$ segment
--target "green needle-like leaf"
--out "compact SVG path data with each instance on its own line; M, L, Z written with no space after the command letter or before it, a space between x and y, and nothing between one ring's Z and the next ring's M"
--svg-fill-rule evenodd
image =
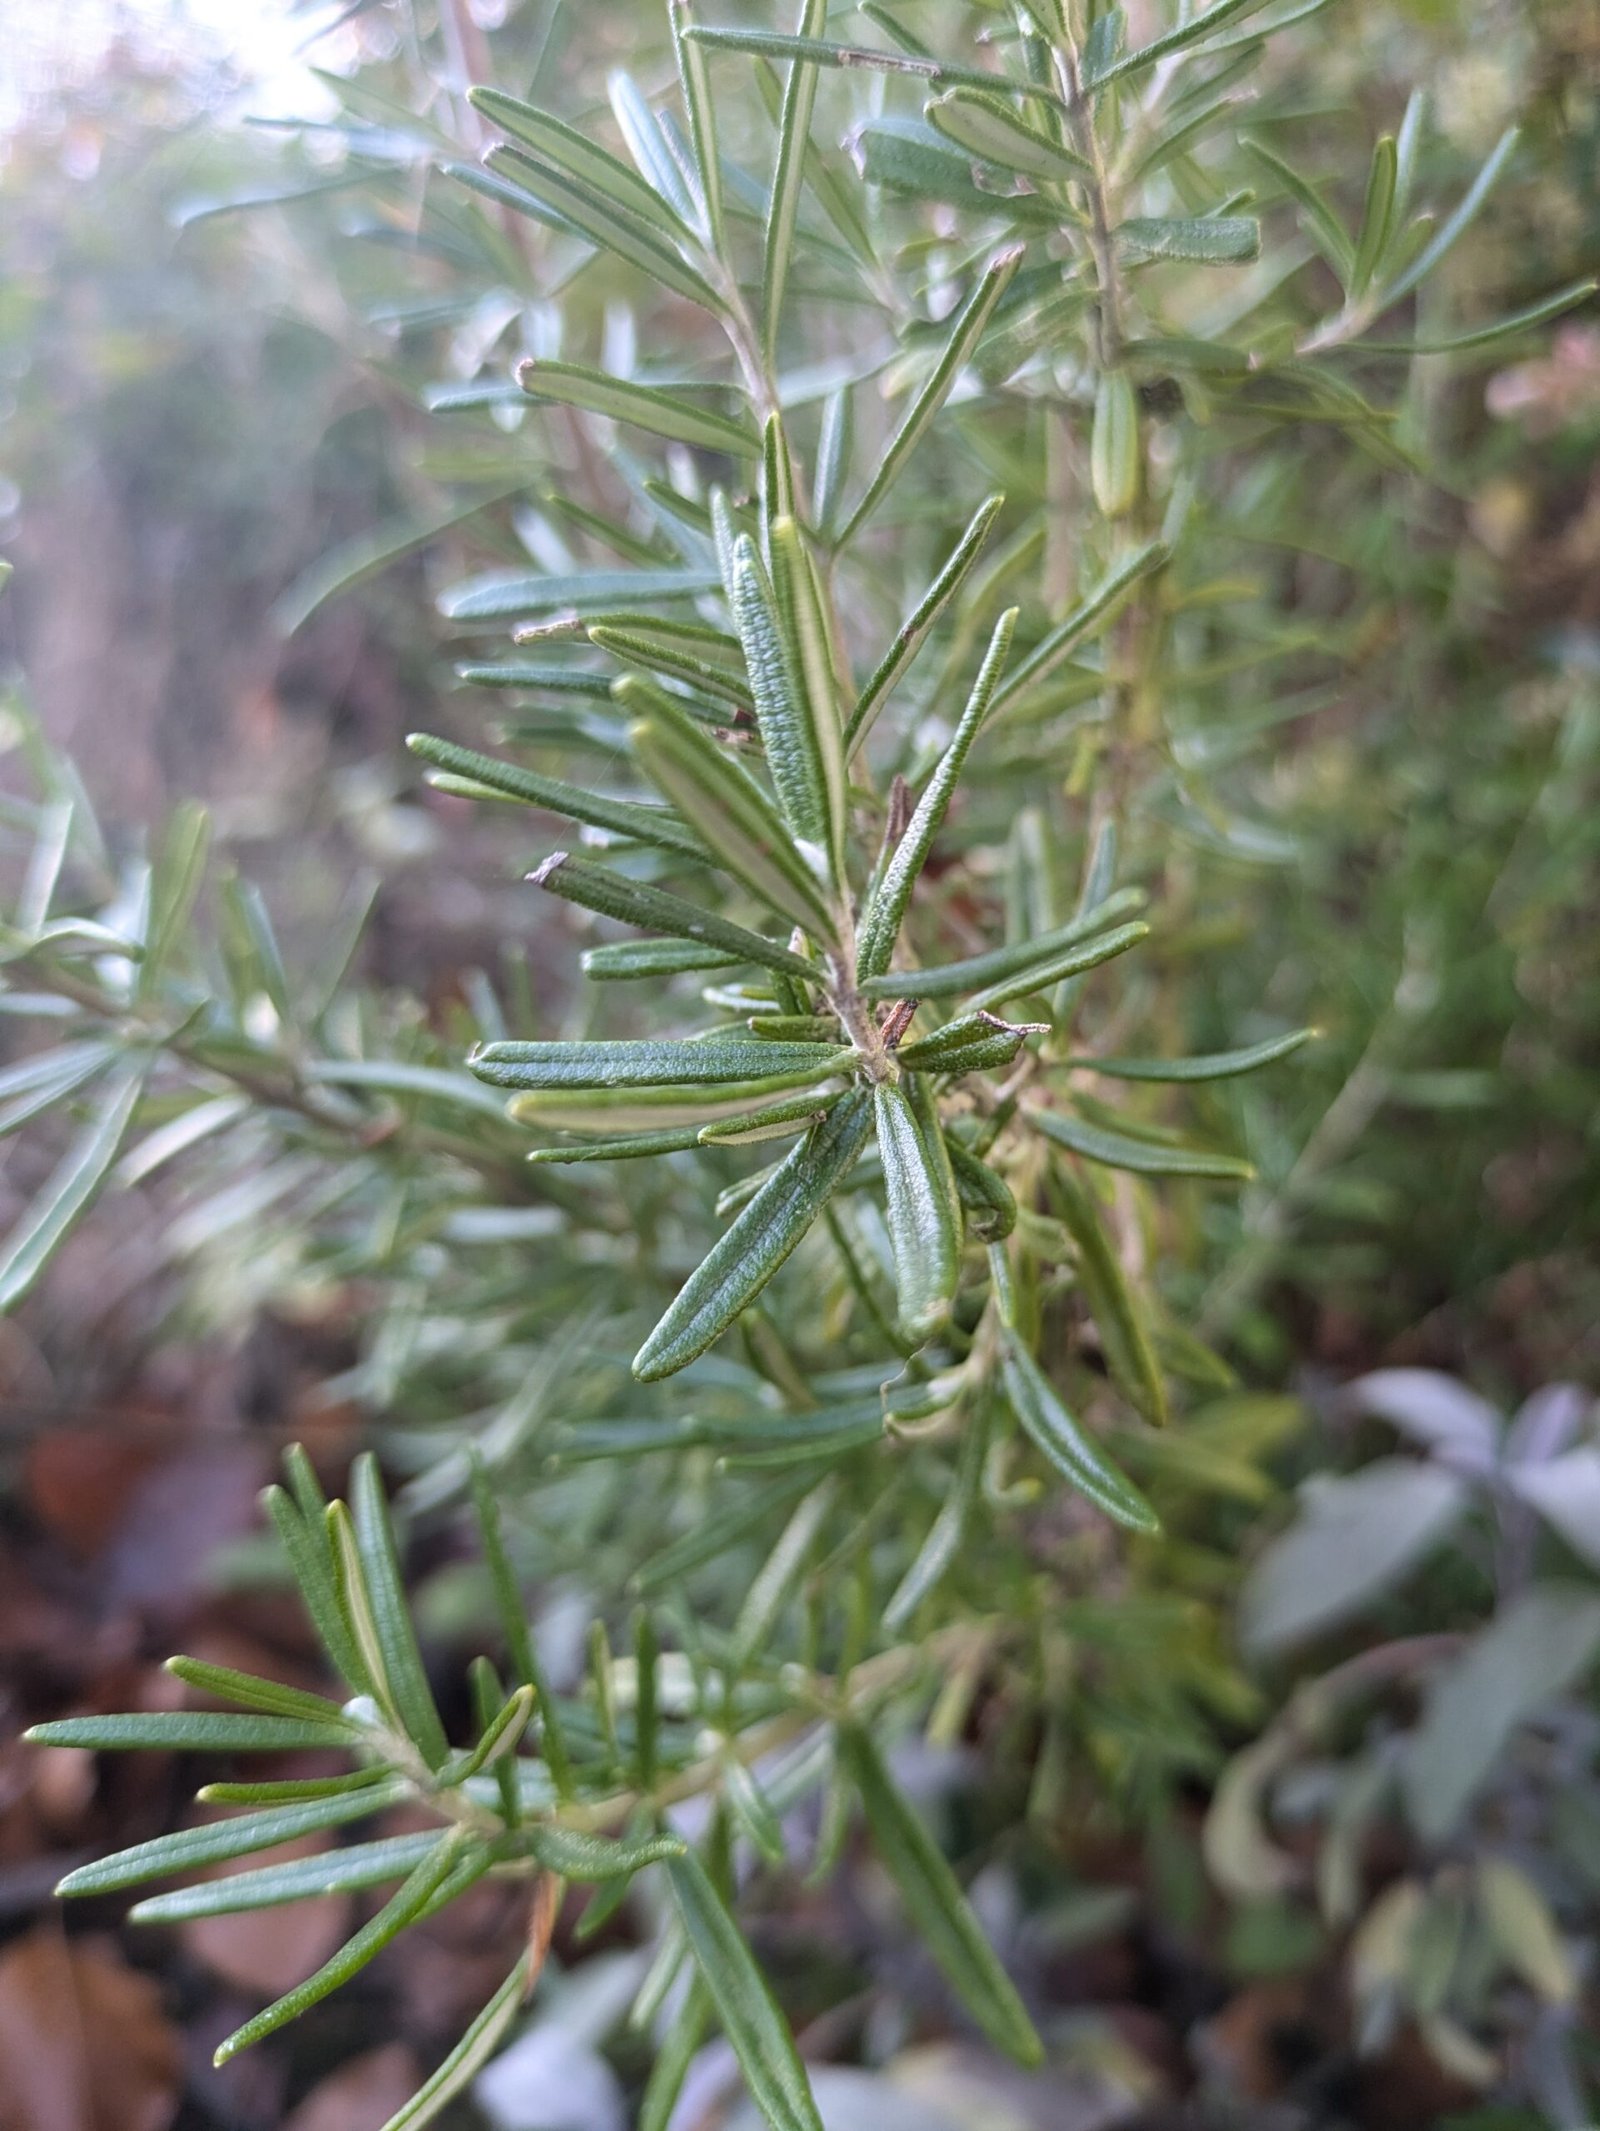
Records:
M839 1733L840 1753L861 1798L875 1850L896 1886L915 1925L954 1989L995 2046L1022 2065L1041 2063L1044 2049L1018 1994L1002 1968L947 1863L923 1823L893 1785L875 1744L865 1731L852 1725Z
M994 698L1006 660L1018 612L1014 607L1002 615L954 736L933 771L904 834L900 840L863 917L858 939L858 971L862 980L878 976L886 970L917 879L942 823L966 758Z
M129 1923L169 1924L201 1917L245 1912L331 1894L359 1891L405 1877L433 1852L440 1840L440 1830L434 1830L330 1850L258 1870L228 1875L139 1902L128 1914Z
M685 0L668 0L675 51L698 175L705 231L714 252L720 255L725 251L722 174L714 109L703 50L687 34L692 22Z
M806 564L792 520L774 527L775 562L781 558L782 601L777 583L768 582L752 540L740 535L734 549L732 607L745 655L768 766L786 822L819 872L834 866L843 824L834 818L834 799L842 784L842 769L835 771L832 758L843 759L838 720L827 694L813 693L828 688L815 639Z
M600 1882L621 1876L628 1877L651 1864L684 1856L686 1846L679 1836L665 1834L634 1841L623 1841L565 1828L553 1823L531 1823L521 1833L520 1842L545 1868L577 1882Z
M571 1757L560 1715L548 1683L528 1621L527 1612L506 1548L497 1498L483 1458L473 1454L470 1471L471 1495L507 1655L517 1681L533 1689L540 1715L542 1753L559 1797L569 1797L572 1791Z
M504 798L609 831L616 835L670 849L703 862L710 856L704 841L669 810L595 794L431 735L416 733L406 736L409 750L444 774L431 780L444 788L483 798Z
M900 1323L908 1336L920 1342L934 1335L946 1322L958 1280L959 1241L947 1196L904 1092L896 1085L882 1084L875 1090L876 1132L885 1178L889 1232L893 1248Z
M1252 1164L1239 1157L1212 1150L1152 1142L1107 1130L1066 1112L1028 1107L1025 1114L1035 1129L1072 1152L1103 1165L1147 1175L1203 1178L1246 1182L1256 1174Z
M401 1575L394 1535L374 1456L363 1452L352 1465L350 1492L351 1520L363 1578L382 1655L384 1675L409 1736L430 1766L441 1767L448 1755L448 1746L422 1661Z
M747 2082L752 2099L774 2131L824 2131L804 2071L788 2029L739 1932L699 1860L692 1853L668 1862L667 1872L679 1920L722 2027Z
M668 939L617 942L586 949L579 961L584 974L594 981L638 981L689 972L724 970L739 966L730 954L689 941Z
M1143 892L1132 888L1118 891L1065 924L1030 938L956 962L929 968L891 972L862 982L860 988L865 997L879 1000L907 996L925 999L947 998L983 988L1028 971L1085 941L1128 911L1144 906Z
M945 1501L912 1562L884 1608L884 1627L895 1635L903 1631L922 1602L936 1586L959 1553L971 1513L979 1497L984 1462L990 1436L989 1401L985 1400L980 1410L966 1417L957 1465Z
M1115 233L1118 250L1130 261L1143 262L1163 260L1208 264L1238 263L1256 259L1261 249L1261 227L1253 217L1217 216L1182 218L1134 218L1120 224Z
M956 1189L969 1229L982 1242L1000 1242L1014 1230L1018 1212L1016 1200L1005 1180L990 1166L954 1140L947 1140L947 1152Z
M648 227L664 240L675 243L688 233L680 218L652 185L580 130L551 115L493 88L479 87L469 91L469 99L490 124L528 148L545 163L559 166L573 179Z
M1429 277L1474 220L1509 163L1520 138L1519 128L1513 127L1504 132L1461 201L1414 260L1394 281L1384 284L1378 299L1386 309Z
M624 602L637 606L691 599L719 587L716 572L686 568L656 570L598 571L561 575L523 570L489 572L452 588L438 600L440 614L451 621L499 620L561 611L577 621L606 614Z
M815 980L816 970L792 951L688 901L575 858L565 852L555 852L528 877L535 884L565 899L648 931L668 933L721 953L733 962L751 962L808 983Z
M887 448L877 470L839 535L840 546L852 538L889 490L946 399L959 374L973 354L1001 298L1020 266L1024 248L1020 244L995 254L957 318L929 378L917 394Z
M973 993L967 1004L972 1011L994 1011L1010 1001L1049 989L1055 984L1093 968L1133 948L1150 935L1150 927L1141 921L1133 921L1047 956L1041 961L1031 961Z
M1092 591L1025 656L997 697L996 712L1004 710L1055 669L1071 652L1109 621L1140 580L1166 562L1169 551L1163 543L1153 541L1116 562Z
M484 1046L468 1060L474 1074L499 1086L523 1090L691 1087L803 1074L825 1079L854 1056L849 1045L771 1043L762 1039L716 1038L689 1041L549 1042L501 1041Z
M291 1751L312 1747L350 1747L359 1741L359 1730L346 1719L319 1721L270 1715L247 1715L186 1711L163 1711L60 1719L36 1726L25 1735L35 1744L107 1751L150 1749L171 1752Z
M428 1856L418 1864L391 1900L310 1978L237 2029L215 2051L214 2062L219 2066L288 2023L345 1983L423 1913L463 1859L463 1851L469 1839L460 1830L441 1835ZM487 1869L488 1852L478 1853L478 1869Z
M1131 510L1139 494L1141 466L1138 408L1132 382L1124 370L1104 372L1097 384L1091 435L1090 462L1092 491L1100 511L1109 518L1121 517Z
M1086 1057L1072 1062L1095 1072L1122 1079L1166 1083L1199 1083L1239 1076L1292 1054L1319 1035L1316 1029L1306 1028L1247 1047L1221 1053L1192 1055L1173 1059L1103 1058Z
M384 2125L381 2131L421 2131L473 2083L479 2072L496 2054L521 2012L531 1984L531 1956L526 1950L503 1982L460 2039L418 2091Z
M742 459L756 455L760 441L751 429L684 398L659 389L620 380L582 365L530 358L519 365L516 374L521 390L534 399L566 405L633 425L670 440Z
M871 1097L859 1089L835 1106L823 1123L813 1128L754 1196L689 1279L633 1360L634 1375L650 1381L673 1373L698 1357L754 1299L803 1237L853 1165L866 1138L872 1119Z
M347 1723L338 1705L327 1698L225 1667L181 1656L166 1660L166 1671L212 1697L252 1711L320 1723Z
M1113 1376L1144 1417L1159 1426L1168 1418L1166 1390L1143 1304L1127 1276L1101 1220L1092 1193L1068 1164L1059 1164L1050 1177L1051 1196L1077 1247L1079 1279Z
M1005 501L1003 495L989 497L979 508L932 584L898 631L891 646L863 688L845 730L845 749L847 758L862 744L894 686L902 677L943 612L967 578Z
M1091 170L1082 155L1021 117L1000 95L970 87L957 87L925 107L925 116L935 130L969 153L1046 185L1081 181Z
M10 1310L27 1295L99 1189L117 1156L142 1093L149 1063L136 1055L127 1063L112 1070L91 1121L71 1146L49 1178L36 1190L19 1223L0 1248L0 1312Z
M1085 78L1085 88L1098 91L1113 83L1145 70L1167 57L1205 39L1226 22L1244 13L1260 9L1267 0L1215 0L1213 5L1185 23L1121 58L1113 60L1099 73Z
M775 362L784 294L790 270L816 86L816 70L809 60L797 54L791 62L780 115L778 153L767 220L763 263L762 310L765 349L769 363ZM827 0L802 0L797 37L802 44L814 41L826 22Z
M666 289L716 314L724 311L723 301L698 271L685 263L671 238L620 206L597 187L572 177L568 172L512 146L492 147L483 158L488 169L509 189L512 205L560 230L578 232L595 245L634 266ZM668 212L658 199L657 214Z
M827 934L829 917L819 883L796 851L787 828L765 794L731 753L648 684L625 680L617 684L619 699L647 713L631 732L635 756L644 772L715 853L716 862L739 878L770 907L810 932Z
M1398 158L1395 138L1387 135L1378 139L1371 162L1361 225L1355 248L1348 292L1353 301L1365 293L1389 245L1395 222L1398 173Z
M1054 1468L1081 1494L1109 1517L1132 1530L1151 1534L1159 1530L1159 1521L1146 1499L1086 1435L1068 1411L1026 1347L1013 1337L1008 1339L1003 1356L1003 1379L1009 1403L1022 1427Z
M409 1787L402 1779L381 1777L354 1791L272 1807L160 1836L73 1870L60 1882L57 1892L65 1896L99 1895L246 1855L375 1814L407 1796ZM46 1726L24 1735L37 1743L79 1743L72 1740L51 1740Z

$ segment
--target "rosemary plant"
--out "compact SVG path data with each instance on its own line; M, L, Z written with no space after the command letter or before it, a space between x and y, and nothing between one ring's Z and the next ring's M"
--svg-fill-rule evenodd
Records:
M1320 5L1231 0L1174 12L1045 1L900 12L865 0L859 42L838 42L825 0L805 0L793 33L704 26L673 0L670 43L645 85L613 75L608 129L481 87L482 161L448 164L454 242L515 295L524 348L430 395L556 489L564 553L458 583L440 605L459 632L509 627L516 654L464 661L463 680L493 690L517 759L430 734L411 740L435 788L578 825L537 852L529 887L606 922L582 953L593 1021L478 1003L476 1041L295 1004L257 900L230 888L218 932L229 983L208 997L185 942L205 845L186 815L132 915L57 914L52 899L74 836L59 764L10 957L87 1029L6 1079L16 1121L103 1078L99 1110L5 1257L0 1292L16 1300L115 1161L158 1067L184 1090L140 1171L259 1118L339 1181L314 1218L380 1235L398 1319L444 1308L456 1244L525 1201L464 1313L471 1339L374 1339L363 1395L458 1427L396 1436L413 1515L471 1496L500 1623L501 1665L472 1665L473 1737L452 1747L419 1654L381 1485L369 1458L333 1504L299 1453L271 1513L346 1700L327 1700L178 1659L178 1677L233 1711L66 1718L35 1736L89 1748L345 1753L346 1773L210 1784L202 1798L245 1808L73 1872L63 1892L104 1893L416 1803L435 1824L151 1896L134 1913L154 1922L399 1882L346 1948L223 2044L223 2057L275 2030L486 1873L528 1882L529 1945L469 2031L388 2131L429 2121L495 2052L534 1984L569 1883L592 1885L580 1933L614 1915L636 1874L659 1867L671 1895L635 2021L660 2042L639 2123L664 2126L694 2051L720 2025L775 2131L819 2131L803 2066L733 1917L741 1871L812 1847L825 1870L856 1811L946 1979L994 2044L1029 2063L1042 2043L943 1855L892 1779L886 1745L929 1708L947 1738L989 1686L1047 1735L1041 1798L1076 1736L1059 1688L1067 1593L1120 1666L1112 1608L1080 1593L1113 1546L1154 1556L1159 1514L1204 1470L1250 1468L1279 1423L1215 1405L1232 1372L1164 1306L1149 1267L1252 1173L1247 1111L1225 1085L1288 1058L1313 1032L1259 1020L1187 1055L1120 959L1159 937L1169 848L1184 837L1236 852L1250 841L1180 723L1192 670L1282 648L1252 584L1220 572L1216 463L1252 453L1274 481L1307 436L1375 479L1411 471L1408 438L1380 397L1418 347L1478 346L1551 317L1591 283L1504 320L1415 336L1409 312L1513 156L1512 134L1442 217L1421 209L1422 101L1377 146L1351 219L1284 156L1270 92L1246 141L1240 108ZM1172 1608L1129 1601L1119 1687L1141 1719L1083 1734L1102 1779L1164 1796L1239 1683ZM563 1525L644 1602L627 1630L602 1598L583 1681L549 1682L522 1584L552 1566ZM609 294L605 368L552 343L545 292L582 276ZM650 1458L655 1527L628 1560L607 1555L608 1476ZM673 1813L694 1798L711 1808L692 1846ZM1171 1088L1201 1107L1201 1131L1173 1118Z

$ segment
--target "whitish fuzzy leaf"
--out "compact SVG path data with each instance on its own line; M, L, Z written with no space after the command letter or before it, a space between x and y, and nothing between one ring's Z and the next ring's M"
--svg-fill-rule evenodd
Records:
M973 292L957 316L933 370L905 414L865 492L854 507L839 537L842 544L855 534L898 477L904 465L939 411L965 364L969 361L1001 298L1021 263L1024 247L1017 245L993 255Z
M1442 1372L1417 1368L1390 1368L1369 1372L1346 1385L1342 1397L1350 1409L1380 1417L1426 1450L1444 1454L1445 1462L1486 1473L1499 1461L1502 1422L1496 1409L1485 1399Z
M1089 1438L1066 1408L1028 1349L1014 1338L1008 1338L1003 1354L1003 1378L1007 1399L1022 1427L1058 1473L1106 1515L1131 1530L1153 1534L1161 1529L1154 1511L1139 1490Z
M1505 1481L1520 1499L1530 1504L1581 1559L1592 1568L1600 1569L1600 1449L1586 1445L1541 1462L1516 1462L1506 1466Z
M1249 1161L1223 1152L1189 1146L1139 1139L1094 1125L1069 1112L1027 1108L1028 1121L1044 1135L1074 1153L1105 1166L1145 1175L1193 1177L1246 1182L1256 1173Z
M753 2100L774 2131L823 2131L803 2068L786 2025L743 1940L699 1860L691 1854L668 1862L667 1871L679 1920L722 2027L743 2072Z
M742 458L752 457L760 448L754 431L676 393L621 380L583 365L531 358L519 365L515 376L522 391L533 399L567 405L641 428L656 435L702 449Z
M1427 1842L1442 1843L1454 1833L1475 1796L1504 1759L1515 1731L1586 1677L1600 1649L1600 1596L1580 1585L1551 1583L1530 1589L1506 1605L1435 1682L1402 1766L1402 1787L1412 1823Z
M1008 653L1018 611L1014 607L1001 616L955 733L928 780L904 835L900 839L864 914L859 932L858 969L863 980L878 976L886 970L916 882L942 824L966 758L993 701Z
M1464 1482L1448 1470L1406 1459L1384 1459L1347 1478L1320 1477L1304 1488L1298 1520L1259 1555L1241 1597L1241 1635L1248 1646L1259 1651L1283 1650L1356 1615L1395 1584L1446 1537L1467 1505Z
M1520 1869L1501 1858L1486 1858L1478 1864L1474 1877L1474 1900L1504 1960L1549 2004L1569 2004L1577 1989L1575 1972L1550 1905L1534 1882Z
M953 1873L924 1825L892 1783L874 1742L865 1731L852 1726L839 1734L840 1753L862 1801L875 1850L891 1876L920 1935L957 1993L996 2047L1020 2063L1032 2065L1042 2062L1043 2047L1022 2003L991 1948Z
M700 1355L759 1293L802 1238L856 1160L871 1124L871 1098L863 1091L854 1091L836 1106L822 1124L814 1127L754 1196L689 1279L634 1359L634 1374L648 1381L673 1373Z

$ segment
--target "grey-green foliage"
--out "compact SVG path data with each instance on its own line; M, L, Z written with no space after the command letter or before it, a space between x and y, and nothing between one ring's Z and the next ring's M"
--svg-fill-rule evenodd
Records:
M267 2033L486 1870L551 1886L667 1865L678 1929L701 1967L649 2096L658 2122L713 2011L774 2126L816 2122L793 2043L727 1911L729 1843L777 1855L786 1805L816 1786L854 1798L917 1926L991 2038L1026 2059L1036 2038L931 1837L896 1793L870 1730L921 1713L932 1676L1006 1660L1042 1703L1062 1627L1037 1613L1029 1507L1059 1489L1098 1540L1150 1556L1158 1511L1199 1483L1258 1498L1260 1444L1215 1414L1162 1438L1150 1424L1233 1378L1169 1311L1149 1259L1253 1171L1258 1111L1228 1084L1304 1040L1253 1010L1186 1060L1141 961L1164 954L1161 852L1177 837L1237 860L1274 854L1227 775L1244 740L1184 726L1199 672L1259 672L1327 637L1292 638L1214 560L1208 485L1223 450L1281 479L1280 442L1320 429L1379 477L1412 465L1390 403L1404 374L1405 301L1447 255L1510 161L1509 140L1438 226L1417 214L1422 120L1413 112L1340 213L1296 167L1290 123L1244 151L1231 98L1276 50L1267 7L1219 0L1128 51L1120 11L1035 0L991 24L950 6L918 24L937 56L840 39L816 0L794 32L706 30L676 4L660 70L610 85L619 140L490 87L473 98L491 138L481 160L426 170L425 245L545 346L547 289L566 287L563 355L496 352L427 396L538 520L535 568L491 515L493 566L439 599L453 630L510 629L527 656L462 659L522 762L428 736L412 743L441 789L575 822L582 853L543 835L529 887L627 929L583 956L626 1034L552 1023L542 993L473 975L466 1010L425 1033L281 955L259 896L227 882L198 924L204 827L185 814L144 878L117 883L65 766L44 755L24 887L5 940L16 995L58 1002L60 1042L5 1074L6 1121L70 1108L82 1127L0 1257L0 1293L20 1300L103 1182L206 1164L185 1248L246 1267L264 1213L296 1268L380 1275L384 1297L346 1390L417 1424L398 1446L413 1516L476 1501L510 1683L475 1667L476 1737L446 1738L417 1652L373 1470L329 1508L302 1460L272 1514L347 1701L310 1714L238 1679L199 1682L246 1713L96 1720L45 1735L85 1746L337 1740L355 1764L332 1806L266 1785L236 1855L313 1803L330 1826L401 1794L436 1814L436 1841L339 1853L352 1888L394 1868L400 1889L341 1954L224 2048ZM1206 1763L1218 1667L1168 1609L1086 1603L1074 1631L1132 1653L1105 1754L1152 1797ZM592 1588L671 1595L622 1661L597 1620L586 1693L556 1696L544 1676L519 1578L581 1567ZM507 2031L536 1963L521 1963L400 2124L443 2108ZM644 1458L670 1460L666 1531L617 1530L609 1475ZM588 287L639 315L622 376L587 359ZM719 1805L702 1865L665 1828L672 1804L703 1792ZM205 1860L184 1835L112 1876ZM1201 1137L1173 1122L1165 1084L1193 1085ZM257 1876L262 1901L306 1890L299 1863ZM346 87L353 152L371 115ZM1506 321L1519 332L1581 289ZM892 1584L870 1542L894 1535Z

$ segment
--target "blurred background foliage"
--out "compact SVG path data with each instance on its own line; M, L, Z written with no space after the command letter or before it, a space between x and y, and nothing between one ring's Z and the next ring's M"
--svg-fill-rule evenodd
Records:
M949 1708L924 1781L970 1860L1028 1815L984 1921L1075 2030L1071 2091L1010 2087L938 2014L883 2016L861 2057L956 2122L1116 2123L1580 2125L1590 2119L1600 1734L1589 1689L1600 1489L1582 1462L1544 1486L1531 1467L1595 1454L1587 1400L1599 1372L1600 1036L1600 328L1593 302L1520 342L1407 364L1399 435L1427 472L1382 464L1314 423L1249 456L1219 422L1203 506L1249 626L1199 629L1131 863L1163 910L1133 1004L1175 1049L1217 1049L1258 1010L1325 1031L1247 1110L1259 1180L1236 1199L1180 1200L1164 1261L1171 1305L1234 1365L1193 1492L1172 1497L1170 1550L1126 1570L1070 1532L1075 1590L1051 1695ZM402 1073L448 1073L489 1016L544 1034L571 995L572 929L521 892L525 832L418 786L401 737L419 723L482 732L456 701L462 641L434 602L469 562L561 568L586 538L562 497L582 427L539 431L497 405L439 417L427 403L505 369L507 352L629 350L628 281L602 267L561 286L523 234L443 185L433 159L477 143L465 83L489 78L564 111L614 63L654 82L669 58L655 9L524 6L308 10L290 104L315 124L246 123L270 103L224 39L95 38L75 69L35 70L4 143L0 276L0 545L17 572L0 603L14 875L37 863L37 798L85 787L63 862L82 908L114 909L152 850L184 880L185 798L213 809L209 871L170 978L233 1007L161 1054L172 1121L266 1091L261 1119L125 1165L0 1335L8 1717L137 1705L171 1642L276 1668L311 1665L251 1508L278 1445L302 1438L333 1473L372 1432L418 1521L412 1587L435 1648L472 1649L483 1583L453 1527L463 1421L525 1510L512 1534L556 1648L592 1590L618 1590L698 1506L640 1507L620 1466L569 1462L553 1499L535 1488L569 1426L613 1402L627 1362L590 1333L633 1276L619 1259L574 1265L551 1244L561 1185L523 1182L520 1139L484 1109L469 1131ZM210 2073L169 2023L209 2043L320 1943L188 1925L168 1949L110 1937L110 1910L64 1939L43 1905L61 1861L170 1825L181 1789L170 1770L27 1768L5 1748L0 2036L68 2000L106 2038L28 2091L19 2126L376 2124L484 1996L481 1944L518 1926L488 1904L288 2051ZM1430 193L1454 199L1512 120L1525 128L1516 170L1423 301L1418 337L1510 311L1591 270L1600 251L1600 21L1584 0L1344 0L1281 49L1250 125L1357 217L1370 141L1428 88ZM638 2046L613 2039L623 1938L565 1961L538 2065L481 2099L507 2125L542 2076L593 2087L572 2131L618 2123ZM868 1975L914 1956L848 1872L841 1891L771 1905L758 1936L801 2022ZM1399 1744L1432 1722L1434 1755L1456 1759L1437 1701L1467 1637L1511 1712L1448 1826L1407 1805ZM0 1199L12 1235L81 1123L69 1105L7 1143ZM617 1232L672 1234L675 1176L629 1174L613 1188ZM1049 732L1049 769L1078 803L1085 745L1067 720ZM825 2102L831 2123L890 2122L884 2084ZM1526 1613L1537 1547L1569 1603L1560 1621ZM6 1067L35 1040L8 1010Z

